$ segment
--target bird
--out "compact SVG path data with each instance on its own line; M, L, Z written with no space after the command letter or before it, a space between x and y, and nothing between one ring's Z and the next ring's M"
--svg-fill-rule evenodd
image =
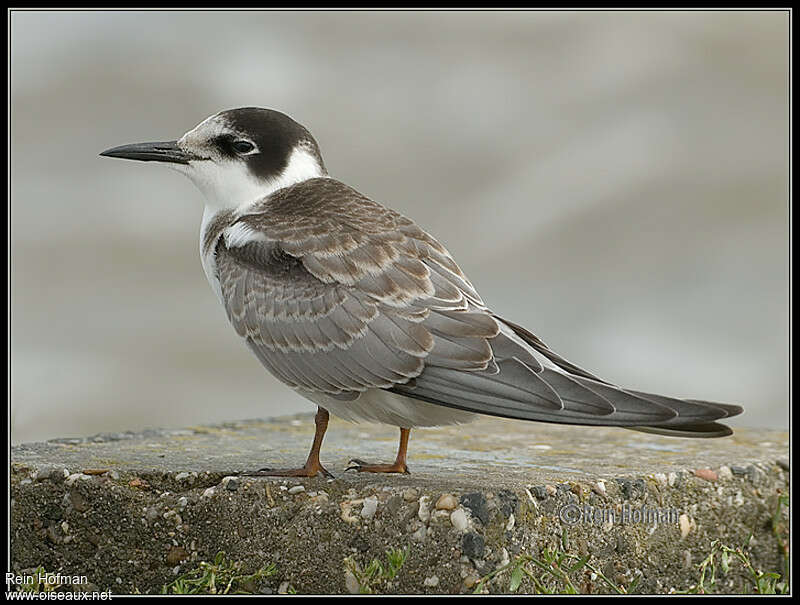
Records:
M724 437L733 431L717 421L742 413L739 405L675 398L617 386L567 361L528 329L495 313L485 302L444 245L408 217L373 200L328 174L318 143L304 126L280 111L253 106L222 111L207 118L177 140L122 145L103 151L100 156L158 163L186 175L206 197L199 240L203 271L237 333L270 374L317 406L313 443L304 465L297 468L266 468L241 473L256 476L333 477L321 463L320 452L331 414L349 421L380 423L400 428L400 439L395 462L384 464L352 458L346 470L376 473L408 473L407 452L411 428L467 423L481 415L558 424L616 427L678 437Z

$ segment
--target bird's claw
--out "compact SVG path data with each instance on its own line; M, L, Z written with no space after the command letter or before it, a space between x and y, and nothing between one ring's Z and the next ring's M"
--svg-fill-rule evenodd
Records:
M411 474L410 473L404 463L401 465L396 462L393 464L372 464L359 459L352 459L347 463L351 465L346 468L345 472L352 470L359 472L386 473Z
M345 472L352 470L358 470L362 467L368 464L362 460L358 459L351 459L347 462L349 466L345 469Z

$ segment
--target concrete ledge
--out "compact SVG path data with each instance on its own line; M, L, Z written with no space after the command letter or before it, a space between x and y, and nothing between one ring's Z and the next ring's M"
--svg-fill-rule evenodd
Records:
M660 594L689 589L701 578L699 564L714 550L713 540L735 548L748 542L744 552L757 570L781 572L787 509L780 510L778 496L789 492L788 435L779 431L738 429L732 438L714 440L669 438L616 429L566 427L487 418L466 426L412 431L408 476L343 473L350 457L390 461L396 452L396 429L331 421L321 460L337 479L230 478L234 471L297 465L304 461L313 431L311 415L221 425L103 435L14 446L11 469L13 572L25 574L40 566L48 572L86 577L74 590L153 593L222 551L249 573L274 563L276 572L247 588L254 592L344 593L367 589L387 593L533 592L544 589L563 590L568 586L529 560L564 555L564 570L583 560L583 567L569 575L571 585L582 592L613 592L617 590ZM731 562L727 575L718 569L714 592L754 592L752 574ZM386 553L390 548L407 553L398 573L366 577L373 559L388 567Z

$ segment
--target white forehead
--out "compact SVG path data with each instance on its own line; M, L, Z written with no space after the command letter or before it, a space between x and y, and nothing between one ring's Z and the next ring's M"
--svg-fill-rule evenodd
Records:
M221 135L233 133L240 134L232 127L227 119L220 113L208 117L194 128L182 136L177 143L187 146L201 146Z

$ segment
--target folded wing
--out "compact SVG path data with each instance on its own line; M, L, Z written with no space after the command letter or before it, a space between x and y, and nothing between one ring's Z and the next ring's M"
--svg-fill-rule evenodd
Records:
M294 387L341 396L378 388L439 405L484 414L556 423L616 426L687 436L718 436L731 431L714 421L741 413L739 406L677 399L616 387L564 360L529 331L492 313L442 245L408 219L374 202L334 179L314 179L277 192L226 230L216 247L216 263L223 299L231 322L263 364L278 378Z

